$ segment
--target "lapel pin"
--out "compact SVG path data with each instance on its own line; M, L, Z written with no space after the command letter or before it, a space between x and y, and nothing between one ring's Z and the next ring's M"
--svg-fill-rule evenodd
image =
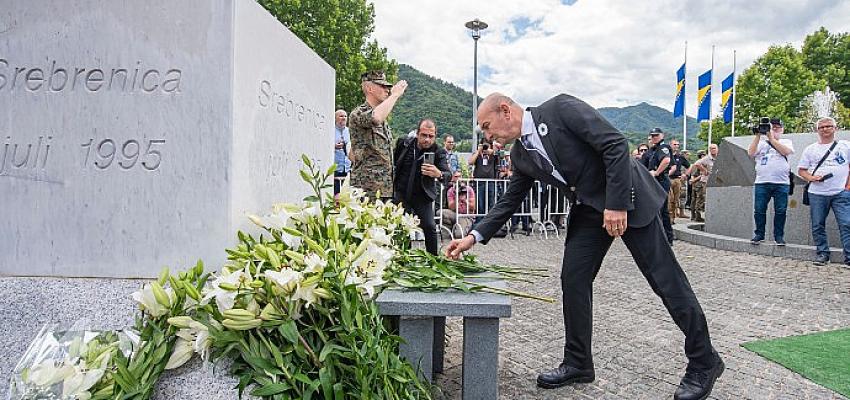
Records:
M540 123L537 128L538 132L541 136L546 136L548 133L548 128L546 124L544 123Z

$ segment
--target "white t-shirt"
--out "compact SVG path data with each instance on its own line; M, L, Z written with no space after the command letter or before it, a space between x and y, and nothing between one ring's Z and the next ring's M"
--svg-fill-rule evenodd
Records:
M822 176L832 173L833 177L823 182L812 182L809 187L809 193L819 195L831 196L839 193L844 190L848 175L850 172L850 145L847 141L841 140L818 169L814 171L816 165L832 145L832 143L824 144L818 143L814 143L808 146L803 152L797 168L806 169L810 173Z
M790 165L786 158L770 145L763 136L757 147L756 153L754 155L756 175L755 184L763 183L789 184L789 175ZM793 154L794 151L792 141L788 139L779 139L780 144L790 149Z

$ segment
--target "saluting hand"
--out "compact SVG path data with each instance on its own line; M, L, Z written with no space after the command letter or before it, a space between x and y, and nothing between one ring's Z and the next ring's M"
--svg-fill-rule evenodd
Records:
M398 95L396 96L400 97L403 95L405 91L408 86L408 84L406 80L400 80L392 87L391 92L394 95Z
M613 210L605 209L603 213L603 227L611 237L619 237L623 235L627 228L627 211L623 210Z

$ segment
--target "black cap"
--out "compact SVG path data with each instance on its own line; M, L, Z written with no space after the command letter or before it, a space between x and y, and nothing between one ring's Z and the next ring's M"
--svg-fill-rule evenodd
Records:
M770 119L770 123L773 125L777 125L785 127L784 126L784 125L780 118L775 118L775 117Z
M652 135L663 134L664 132L659 127L655 127L650 131L650 135Z

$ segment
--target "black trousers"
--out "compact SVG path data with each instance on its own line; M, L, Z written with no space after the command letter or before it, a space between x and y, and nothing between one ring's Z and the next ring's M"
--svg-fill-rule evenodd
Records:
M602 228L603 217L601 213L586 205L577 205L571 210L561 275L565 332L564 363L580 369L593 369L591 349L592 323L592 284L614 239ZM685 335L685 352L689 360L689 368L699 370L709 368L714 365L715 357L703 311L688 281L664 235L659 217L643 228L628 228L622 238L633 257L639 269L653 290L660 298L674 321Z
M669 213L668 197L665 197L663 205L659 213L663 229L668 242L672 243L674 238L672 226ZM659 181L666 194L669 194L671 187L671 183L668 178L663 181Z
M416 215L420 221L419 227L424 231L426 250L432 254L437 255L438 249L438 233L435 219L434 202L426 199L419 199L410 201L401 201L406 213Z

